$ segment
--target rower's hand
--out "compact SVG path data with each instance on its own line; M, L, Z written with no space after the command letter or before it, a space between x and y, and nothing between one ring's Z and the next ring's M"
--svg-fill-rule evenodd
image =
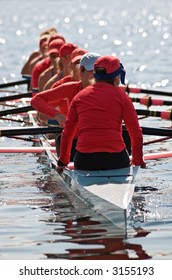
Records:
M62 174L65 168L65 166L62 166L58 165L56 170L58 170L56 171L60 174Z
M64 127L65 121L65 116L61 114L57 114L55 118L58 122L60 127Z
M40 112L37 112L36 117L36 119L41 127L41 124L43 126L47 125L49 117L46 115Z
M146 162L143 161L141 165L139 166L142 168L146 168Z
M137 164L131 160L130 164L136 166L140 166L140 168L146 168L146 161L145 163L142 159L142 162Z

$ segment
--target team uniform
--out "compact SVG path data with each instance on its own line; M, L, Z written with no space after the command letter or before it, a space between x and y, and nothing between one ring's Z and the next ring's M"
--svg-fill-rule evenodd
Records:
M67 114L69 105L74 96L82 89L83 89L82 82L80 81L70 81L72 82L67 82L56 87L43 92L44 93L39 93L34 96L31 100L31 105L38 111L45 114L50 117L54 118L56 115L60 113L66 116ZM63 78L67 80L67 76ZM69 81L69 76L68 79ZM71 77L70 80L72 79Z
M31 105L37 110L40 112L45 114L53 118L58 114L62 114L66 116L67 115L69 106L73 98L79 91L83 89L83 86L81 81L72 81L73 78L71 76L67 76L63 78L65 79L66 83L60 85L56 87L46 91L43 94L39 93L33 97L31 101ZM56 149L59 156L61 138L61 134L57 134L56 137ZM74 156L75 152L75 148L77 140L76 141L77 136L75 134L75 139L73 140L70 159L72 160ZM67 80L71 80L71 82L67 82ZM57 82L60 84L61 80Z
M72 101L62 134L59 165L68 165L70 158L70 153L73 137L77 134L78 139L76 148L77 152L74 162L76 169L94 170L97 169L111 169L129 166L130 162L129 157L126 151L126 147L122 135L122 122L124 121L126 128L128 131L131 139L133 163L135 165L140 165L142 162L142 146L143 142L142 131L139 125L136 111L128 95L121 89L113 85L102 82L100 82L87 87L77 94Z
M47 57L36 64L33 69L32 72L31 84L32 92L33 95L39 91L38 84L39 77L41 73L42 73L48 68L51 66L51 61L49 57Z

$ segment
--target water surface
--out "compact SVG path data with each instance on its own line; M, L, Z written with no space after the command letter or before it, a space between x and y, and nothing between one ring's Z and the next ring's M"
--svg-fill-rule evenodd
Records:
M147 169L139 172L136 183L136 191L128 211L128 237L120 236L115 226L77 198L69 191L61 180L48 164L44 155L22 154L0 154L0 259L45 259L49 258L74 259L172 259L172 183L172 158L155 160L147 162ZM0 23L0 83L7 81L14 81L21 78L20 71L26 59L33 49L37 49L40 31L45 28L53 26L57 27L59 33L63 34L68 42L73 42L86 49L104 54L117 54L127 70L127 80L129 84L158 90L171 91L172 87L171 77L172 43L171 33L172 27L172 4L170 0L163 1L155 0L125 0L121 1L109 0L106 6L103 0L95 1L66 0L60 1L51 0L37 1L1 0ZM168 140L144 146L145 153L171 150L171 140ZM170 126L172 122L153 117L139 121L142 126L159 127ZM33 143L20 140L0 138L0 146L32 146ZM0 126L18 126L18 123L1 121ZM156 107L151 106L151 110L162 110L162 106ZM146 106L135 104L136 108L144 108ZM144 140L149 141L153 137L147 136ZM168 109L164 105L163 110ZM26 90L23 86L22 91Z

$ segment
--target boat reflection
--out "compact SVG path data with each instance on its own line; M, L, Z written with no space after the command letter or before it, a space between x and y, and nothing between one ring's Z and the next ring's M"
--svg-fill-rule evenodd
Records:
M52 259L90 260L137 260L150 259L151 257L144 250L140 244L132 244L130 238L130 243L127 243L127 239L124 238L124 236L119 236L114 227L107 224L103 224L99 221L96 221L91 218L87 218L83 219L79 219L76 221L68 221L66 222L64 234L69 237L68 241L68 247L65 254L58 254L58 245L59 239L56 239L53 243L57 245L57 254L45 253L46 257ZM142 229L137 229L133 237L135 242L135 238L147 236L149 232ZM58 234L57 232L53 232L54 235Z

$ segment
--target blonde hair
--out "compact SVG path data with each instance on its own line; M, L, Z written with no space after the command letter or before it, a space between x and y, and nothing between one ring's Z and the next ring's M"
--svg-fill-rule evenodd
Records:
M40 33L40 36L47 35L51 35L55 33L58 33L58 30L54 27L50 27L52 28L48 28L44 30Z

